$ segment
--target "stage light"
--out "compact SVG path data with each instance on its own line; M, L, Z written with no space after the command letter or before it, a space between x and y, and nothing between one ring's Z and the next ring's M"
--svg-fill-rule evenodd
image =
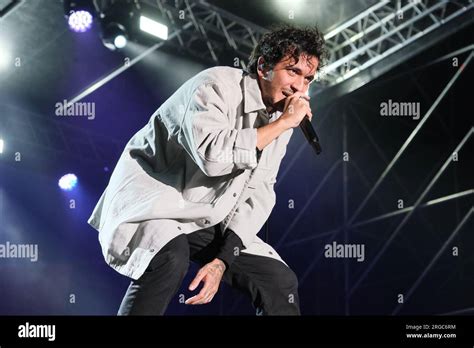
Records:
M102 32L102 40L104 45L111 50L120 49L126 46L128 40L128 36L126 30L124 26L120 24L115 22L110 22L112 23L105 24Z
M126 36L122 35L119 35L115 37L114 42L115 48L116 46L119 50L120 49L126 46L127 42L127 40Z
M0 139L0 154L4 153L3 152L4 147L4 143L3 139Z
M96 8L93 1L89 0L64 0L64 12L66 17L68 21L69 28L73 31L77 33L82 33L88 31L92 26L94 17L96 14Z
M76 187L78 180L75 174L67 174L63 176L62 176L59 181L58 184L61 189L66 191L70 191Z
M139 24L140 30L141 30L154 36L160 38L164 40L167 40L168 36L168 27L165 25L158 22L147 17L142 15L143 16L140 16Z
M7 41L0 40L0 69L8 68L9 66L13 67L13 60L10 53L10 45L5 42Z
M0 68L2 69L7 68L10 64L13 65L11 61L11 57L6 53L8 52L0 52Z
M93 21L93 17L91 13L87 11L79 10L81 11L73 11L69 16L68 22L70 29L74 31L75 32L85 32L91 28L92 26Z

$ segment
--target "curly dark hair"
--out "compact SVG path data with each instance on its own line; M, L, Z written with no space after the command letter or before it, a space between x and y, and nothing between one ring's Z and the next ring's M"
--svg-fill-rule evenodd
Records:
M298 28L290 25L273 27L271 31L265 34L254 48L249 58L247 70L251 73L257 73L257 62L259 57L262 56L267 67L272 68L283 58L289 55L298 62L300 55L304 53L317 58L319 62L318 71L324 64L328 56L323 35L317 27Z

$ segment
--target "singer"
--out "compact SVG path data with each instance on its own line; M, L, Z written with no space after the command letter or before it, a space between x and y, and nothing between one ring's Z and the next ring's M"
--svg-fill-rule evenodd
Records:
M109 266L132 279L118 311L118 315L163 315L180 288L191 261L199 263L200 270L182 292L188 295L185 305L201 305L211 302L223 281L248 295L258 315L300 315L297 277L271 246L260 239L257 234L268 218L276 202L274 186L279 168L294 128L299 126L303 119L312 117L307 90L326 55L323 36L317 28L300 29L286 25L264 35L251 54L247 71L221 66L204 70L183 84L151 117L148 123L131 138L121 156L101 197L88 221L99 233L99 239L104 257Z

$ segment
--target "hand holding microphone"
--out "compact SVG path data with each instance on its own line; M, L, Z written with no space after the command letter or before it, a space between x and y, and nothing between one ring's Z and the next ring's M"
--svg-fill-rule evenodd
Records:
M293 93L289 91L283 93L287 96L283 113L281 117L286 121L289 127L294 128L299 126L302 130L306 139L318 155L322 151L320 146L318 137L311 123L312 115L309 103L309 96L300 92Z
M297 92L293 93L284 91L283 94L287 97L283 109L283 113L281 117L283 119L287 122L289 127L294 128L298 127L306 116L311 120L312 114L310 107L309 101L310 97L301 92Z

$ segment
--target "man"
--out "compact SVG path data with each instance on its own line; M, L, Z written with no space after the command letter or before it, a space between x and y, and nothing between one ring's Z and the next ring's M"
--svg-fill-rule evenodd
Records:
M293 130L306 117L312 118L307 91L325 54L323 37L317 29L303 29L284 27L264 35L250 57L248 72L228 67L216 67L205 70L183 84L152 116L148 124L134 135L128 143L89 221L99 232L99 239L106 262L120 273L132 278L119 310L119 315L162 315L181 285L192 259L202 266L188 289L194 292L202 282L201 291L184 302L189 305L205 304L211 302L222 280L249 295L255 308L263 315L300 315L297 277L272 247L258 238L257 234L269 216L275 203L274 185L280 164Z

